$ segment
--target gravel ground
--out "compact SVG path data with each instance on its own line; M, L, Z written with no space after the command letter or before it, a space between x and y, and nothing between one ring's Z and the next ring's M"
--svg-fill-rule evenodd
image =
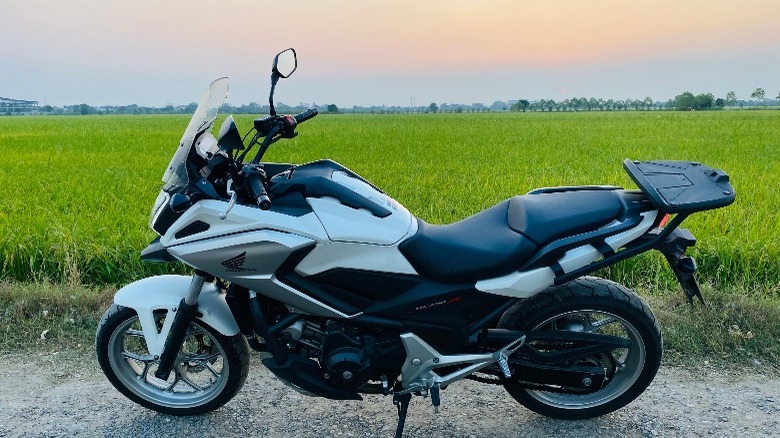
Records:
M246 386L230 403L210 414L193 417L172 417L141 408L120 395L101 374L94 358L86 353L31 353L26 355L6 355L0 358L0 437L33 436L281 436L311 437L334 436L361 437L386 437L395 434L396 413L390 397L368 396L361 402L337 402L300 395L283 385L254 358ZM751 370L748 376L707 369L694 372L684 369L664 367L646 392L626 408L597 419L572 422L549 419L535 414L518 405L501 388L468 381L458 382L442 393L442 411L436 416L427 399L413 398L410 408L405 437L528 437L551 436L636 437L663 436L777 436L780 432L780 383L775 373L761 374L761 369Z

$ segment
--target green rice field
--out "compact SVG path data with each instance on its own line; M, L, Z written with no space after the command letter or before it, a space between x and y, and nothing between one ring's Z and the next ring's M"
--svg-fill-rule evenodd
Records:
M780 294L780 111L724 111L718 112L532 113L380 115L322 115L300 127L297 139L276 143L266 156L267 160L298 163L328 157L366 177L427 222L445 223L462 219L507 198L542 186L600 184L635 187L621 166L624 158L698 161L727 171L737 192L737 201L730 207L694 215L684 223L700 241L691 251L700 265L700 280L722 289L760 290ZM0 118L0 280L116 286L153 273L168 272L182 267L140 263L139 252L156 236L147 226L148 215L161 184L160 178L189 119L185 116L38 116ZM635 284L669 286L671 277L659 254L648 254L623 263L606 274ZM237 122L242 132L251 126L251 116L237 116Z

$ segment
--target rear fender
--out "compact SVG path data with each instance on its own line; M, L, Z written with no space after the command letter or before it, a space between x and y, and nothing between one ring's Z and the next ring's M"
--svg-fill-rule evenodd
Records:
M116 293L114 299L115 304L135 310L138 315L150 355L160 356L174 319L173 315L178 309L179 304L188 291L192 280L192 276L170 275L163 275L146 278L127 285ZM233 336L239 333L239 328L219 288L214 283L204 283L199 299L196 317L225 336ZM154 316L155 311L166 311L166 317L162 329L158 331Z

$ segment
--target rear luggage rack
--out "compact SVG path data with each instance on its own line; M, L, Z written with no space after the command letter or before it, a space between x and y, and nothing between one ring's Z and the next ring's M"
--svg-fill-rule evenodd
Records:
M700 163L684 161L656 161L642 162L626 159L623 166L630 176L655 206L665 213L674 213L683 214L723 207L733 203L735 199L735 192L729 181L729 177L722 169L713 169Z

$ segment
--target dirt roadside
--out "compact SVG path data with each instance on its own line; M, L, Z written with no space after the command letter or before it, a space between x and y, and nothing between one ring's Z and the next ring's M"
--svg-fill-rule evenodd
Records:
M396 413L390 397L368 396L361 402L337 402L300 395L280 383L254 358L246 385L234 400L215 412L198 417L174 417L155 413L140 407L121 396L101 374L93 357L86 353L76 354L30 353L26 355L5 355L0 358L0 437L101 436L273 436L320 437L324 436L385 437L394 435ZM459 382L443 392L441 412L436 416L427 399L416 398L412 400L405 437L529 437L552 436L609 437L688 436L775 436L780 433L780 379L755 372L743 377L707 370L698 375L688 370L664 367L646 392L626 408L597 419L573 422L554 420L537 415L516 404L501 388L468 381Z

